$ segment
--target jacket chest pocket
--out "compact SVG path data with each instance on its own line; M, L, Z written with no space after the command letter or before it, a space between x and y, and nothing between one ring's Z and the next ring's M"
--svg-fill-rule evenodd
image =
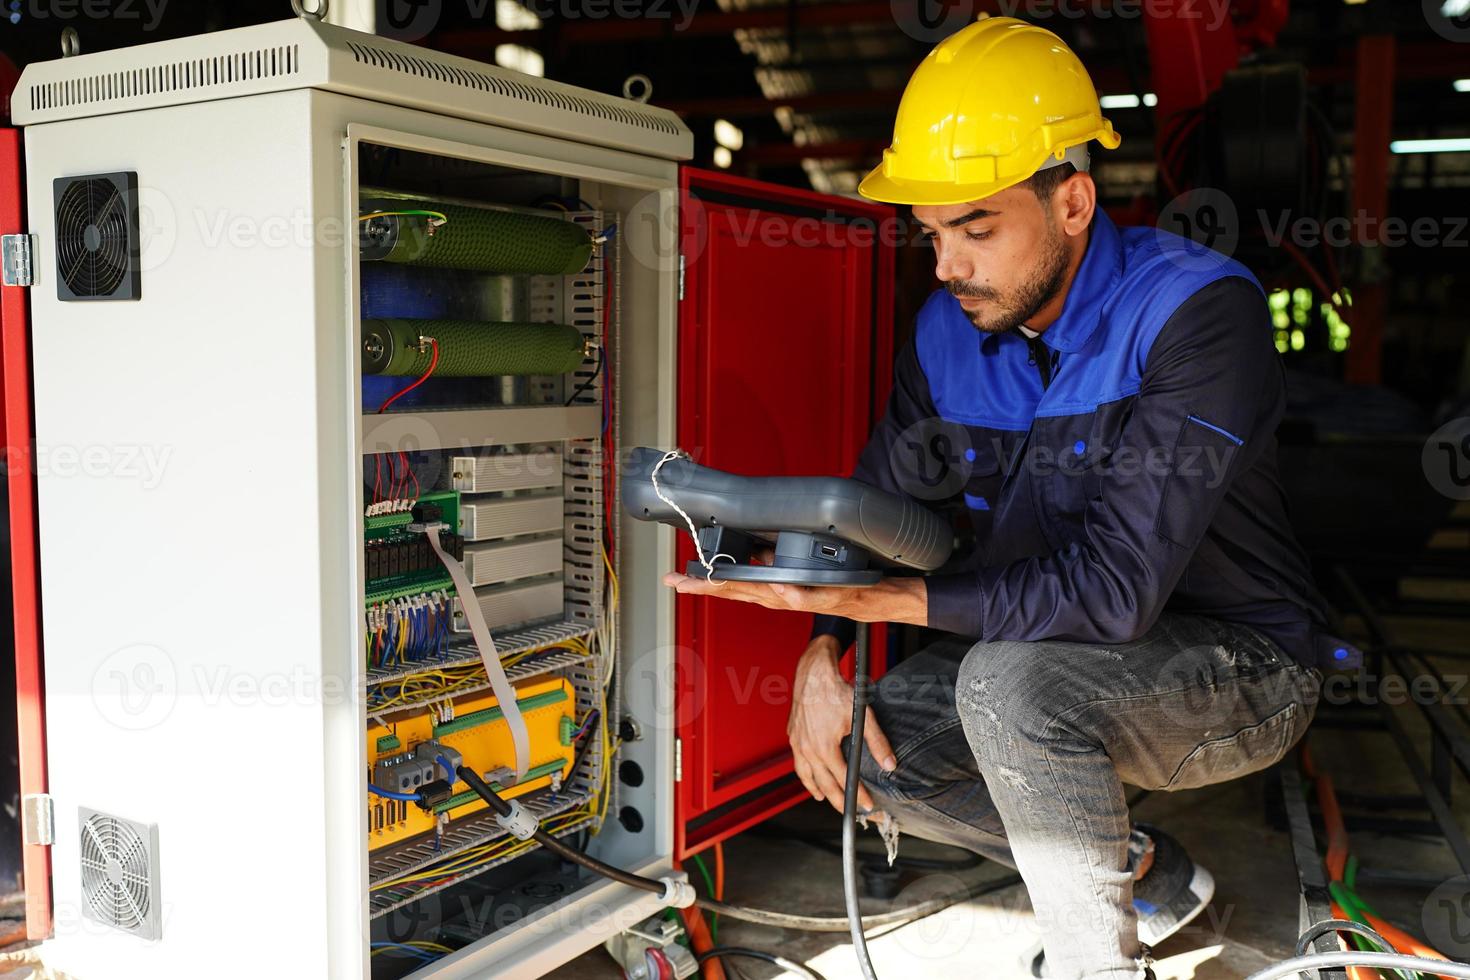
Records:
M1078 459L1080 500L1078 505L1083 508L1102 502L1108 474L1117 461L1115 457L1122 440L1123 429L1134 403L1131 399L1102 406L1092 415L1087 428L1087 435L1078 448L1082 450Z
M963 469L965 477L962 494L965 506L973 514L988 514L995 506L1003 479L1002 460L1006 451L1006 441L1004 437L988 430L970 427L970 445L965 449Z
M1040 421L1033 433L1033 445L1027 457L1037 485L1037 497L1041 502L1046 535L1054 548L1082 539L1088 507L1103 500L1107 479L1120 441L1129 406L1123 402L1101 407L1090 415L1053 418Z

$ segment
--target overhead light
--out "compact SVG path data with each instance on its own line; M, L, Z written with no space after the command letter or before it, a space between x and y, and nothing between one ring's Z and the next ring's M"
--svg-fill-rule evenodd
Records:
M523 6L515 0L496 0L495 9L495 22L498 29L507 31L534 30L541 26L540 20L535 13Z
M713 153L713 161L717 167L724 169L729 168L734 160L730 149L724 146L715 146Z
M714 124L714 136L717 143L721 146L733 151L739 151L743 145L743 131L737 126L725 119L717 119Z
M1153 93L1146 93L1141 96L1134 94L1118 94L1101 96L1099 100L1100 107L1104 109L1118 109L1137 108L1141 106L1153 107L1157 105L1157 96Z
M1393 154L1418 154L1470 152L1470 138L1444 138L1436 139L1399 140L1391 142L1390 149Z
M497 65L537 77L544 77L544 61L541 54L534 49L514 44L498 44L495 49L494 61Z
M1453 85L1455 91L1463 93L1470 93L1470 77L1454 80Z

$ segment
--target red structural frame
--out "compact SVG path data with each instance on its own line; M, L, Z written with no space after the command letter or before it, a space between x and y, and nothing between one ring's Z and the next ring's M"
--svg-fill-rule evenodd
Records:
M44 692L41 653L36 507L27 294L23 287L0 285L0 381L3 385L3 409L7 467L14 618L20 791L22 796L47 792ZM15 234L25 231L21 133L18 129L0 128L0 234ZM26 930L30 940L49 937L52 926L49 848L26 843L22 852L26 894Z
M803 475L849 473L889 395L893 359L894 211L889 207L763 183L722 173L686 168L681 173L681 252L685 257L684 295L679 308L678 444L701 462L736 472ZM676 600L677 734L680 740L680 777L675 788L675 857L681 860L799 802L807 794L794 773L785 727L795 662L806 642L812 617L710 598L682 595ZM695 553L686 533L677 551L680 569ZM886 633L878 626L871 635L880 669Z

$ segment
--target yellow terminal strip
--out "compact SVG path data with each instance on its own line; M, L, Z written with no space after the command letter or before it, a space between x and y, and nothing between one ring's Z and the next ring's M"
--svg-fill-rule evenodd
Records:
M374 769L379 761L412 754L419 744L430 740L461 753L464 764L483 776L500 769L513 770L515 753L511 735L495 695L485 692L454 699L452 720L438 720L426 705L384 718L385 723L369 723L366 733L367 758ZM552 678L516 685L517 700L530 735L531 767L519 785L496 789L506 799L549 786L556 779L569 779L576 746L562 740L567 723L575 725L576 695L570 680ZM380 799L370 794L366 801L369 814L369 851L433 832L437 819L413 802ZM486 804L456 779L451 799L436 809L454 821L486 809Z

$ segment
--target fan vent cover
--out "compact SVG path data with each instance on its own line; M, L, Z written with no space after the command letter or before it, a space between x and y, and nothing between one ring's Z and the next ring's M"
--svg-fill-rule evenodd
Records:
M156 825L144 824L80 807L80 860L83 916L87 919L148 940L158 940L161 934L158 870L158 834Z
M62 300L132 300L140 297L139 235L137 177L135 171L84 176L56 178L53 183L55 214L58 298Z

